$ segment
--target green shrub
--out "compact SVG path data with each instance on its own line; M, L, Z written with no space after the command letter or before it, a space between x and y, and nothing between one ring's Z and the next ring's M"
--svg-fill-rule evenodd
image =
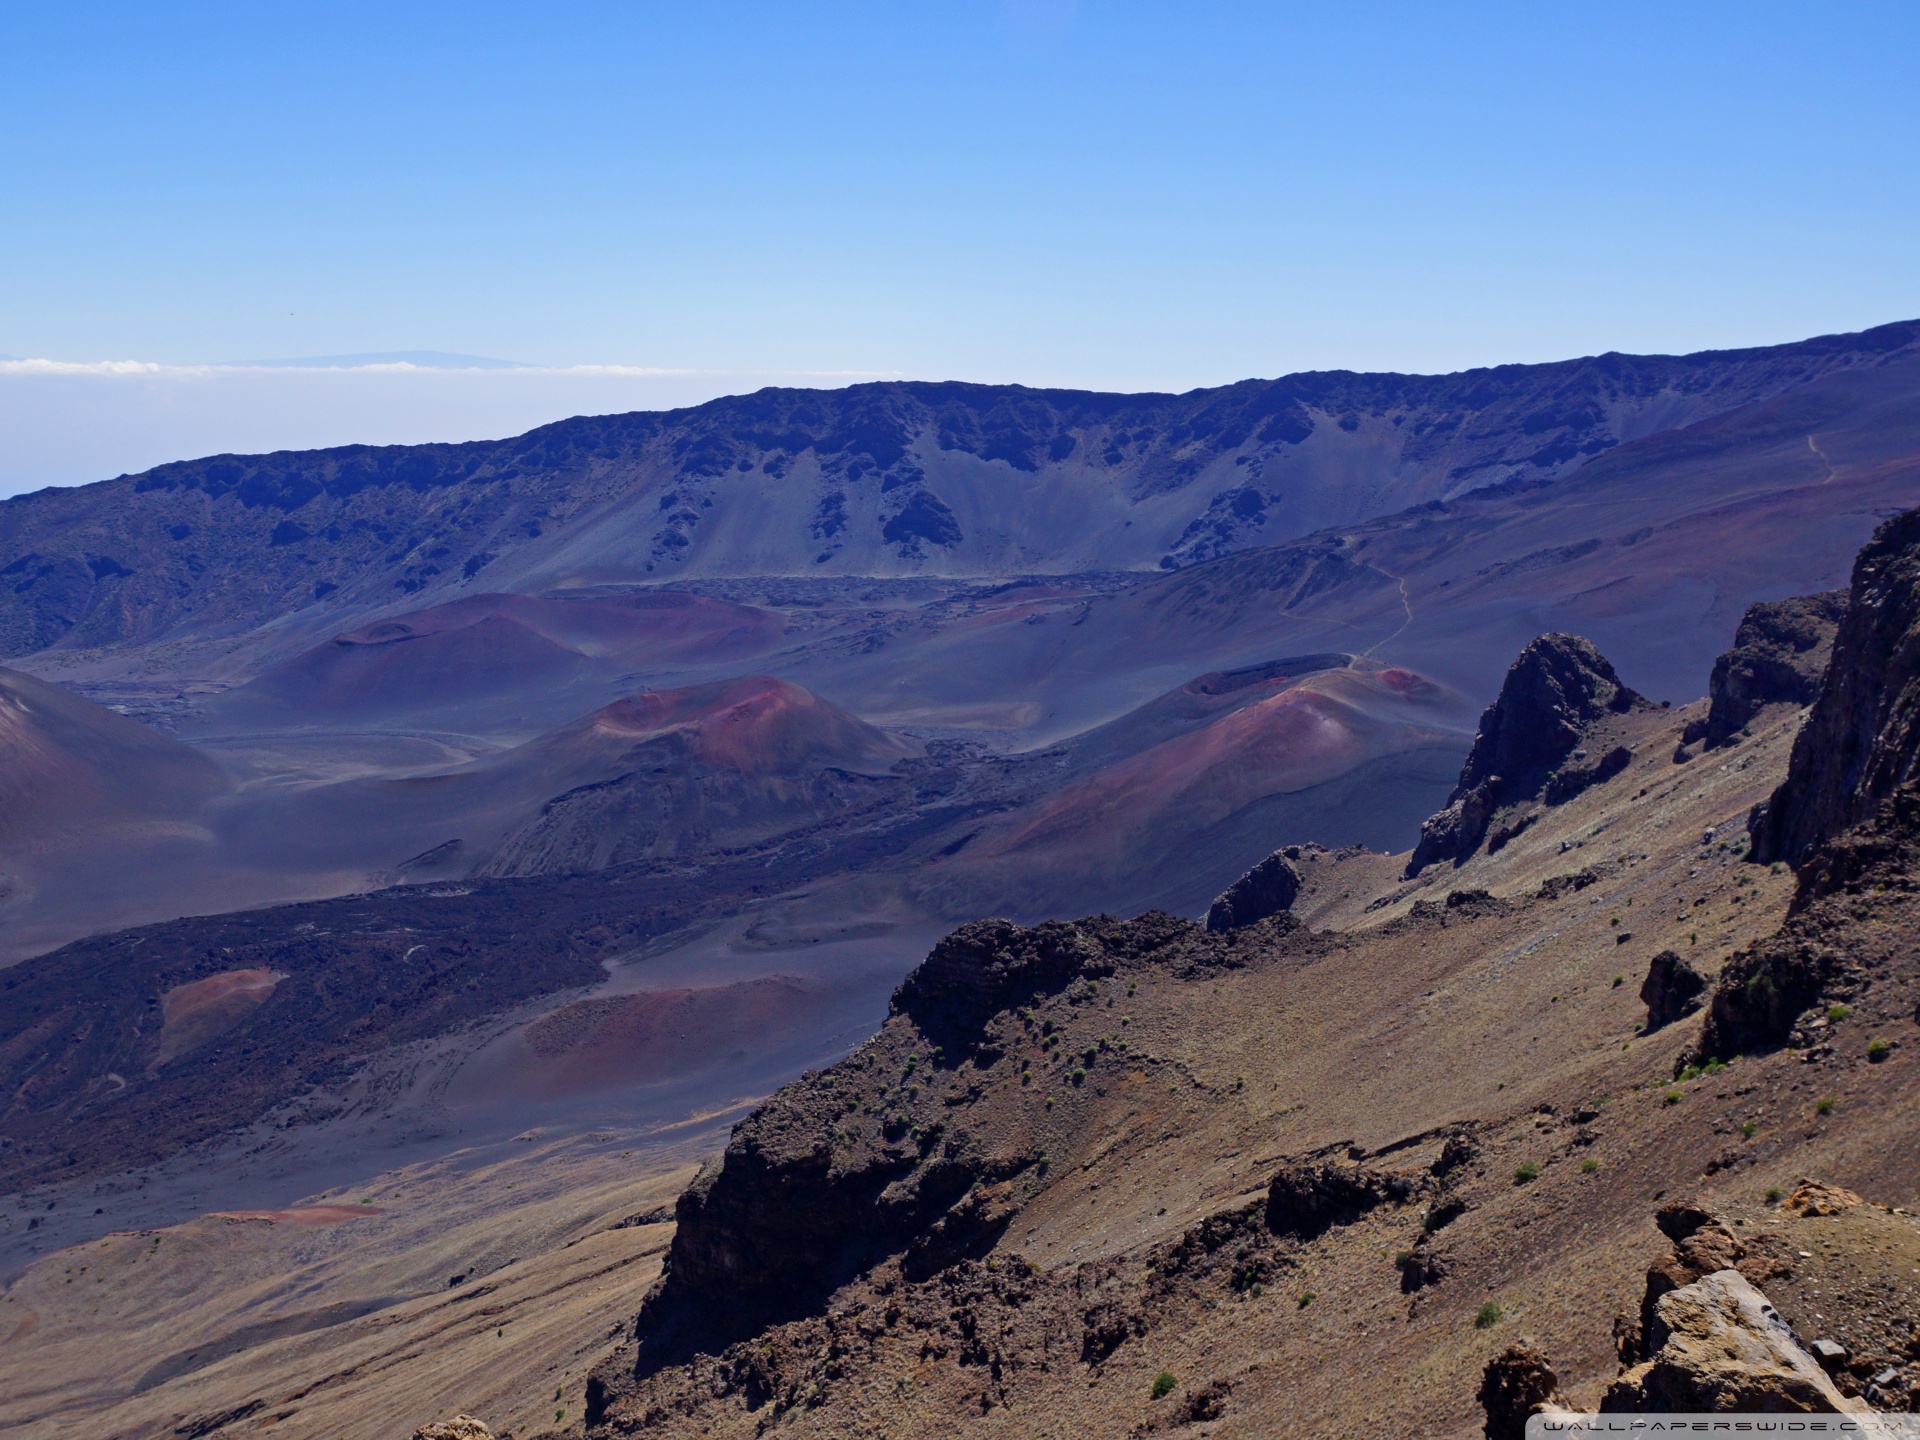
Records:
M1782 1188L1778 1186L1770 1186L1765 1193L1766 1202L1770 1204L1777 1204L1785 1196Z
M1538 1163L1530 1160L1517 1167L1513 1176L1515 1184L1526 1184L1536 1179L1540 1173L1540 1167Z
M1871 1063L1878 1063L1884 1060L1891 1051L1892 1047L1890 1042L1883 1038L1876 1038L1869 1043L1867 1050L1867 1057Z
M1851 1017L1852 1013L1851 1007L1845 1004L1834 1004L1827 1010L1827 1018L1830 1022L1837 1023L1845 1020Z
M1489 1300L1480 1307L1474 1318L1473 1324L1476 1329L1489 1329L1498 1324L1504 1317L1503 1307L1496 1301Z
M1594 1158L1590 1157L1582 1161L1580 1169L1581 1173L1589 1175L1597 1173L1600 1167L1599 1162Z
M1172 1372L1163 1370L1157 1374L1151 1384L1150 1391L1151 1398L1156 1401L1163 1398L1178 1386L1177 1378Z
M1741 1123L1740 1130L1743 1139L1751 1139L1759 1128L1757 1120L1750 1119Z
M1667 1105L1676 1105L1684 1098L1684 1091L1677 1086L1666 1092L1663 1103Z
M1835 1099L1831 1097L1823 1097L1815 1104L1816 1113L1823 1116L1830 1115L1834 1110L1836 1103Z
M1316 1292L1309 1291L1302 1291L1296 1298L1297 1308L1304 1309L1311 1305L1317 1297Z

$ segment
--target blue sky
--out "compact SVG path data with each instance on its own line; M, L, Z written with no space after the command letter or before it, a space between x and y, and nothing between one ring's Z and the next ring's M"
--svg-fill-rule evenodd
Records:
M0 488L87 478L184 448L495 432L575 410L676 403L754 384L893 374L1118 388L1182 388L1311 367L1441 370L1616 349L1677 350L1778 341L1920 315L1920 8L1909 4L1135 4L1034 0L955 4L5 4L0 14L0 355L67 362L140 361L163 367L142 376L0 372ZM425 349L529 361L547 378L427 394L416 375L251 377L176 369L232 360Z

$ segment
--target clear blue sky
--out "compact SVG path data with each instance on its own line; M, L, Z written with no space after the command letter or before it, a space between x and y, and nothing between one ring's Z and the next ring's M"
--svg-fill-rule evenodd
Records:
M1442 369L1611 349L1672 350L1776 341L1920 315L1920 7L1909 3L1133 4L1056 0L870 4L86 4L0 3L0 355L187 362L431 348L560 366L611 362L739 374L856 371L1124 388L1176 388L1311 367Z

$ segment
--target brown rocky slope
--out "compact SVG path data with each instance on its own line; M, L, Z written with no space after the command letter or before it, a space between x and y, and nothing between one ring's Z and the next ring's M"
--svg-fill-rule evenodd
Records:
M1783 774L1798 715L1776 706L1747 721L1752 738L1697 760L1678 742L1707 706L1668 711L1601 703L1564 753L1604 735L1626 764L1548 807L1498 850L1402 884L1397 861L1360 852L1302 852L1295 911L1218 934L1159 914L1022 928L990 921L957 931L902 988L880 1035L844 1063L795 1083L737 1128L726 1153L681 1199L666 1275L642 1308L635 1341L596 1370L587 1395L590 1434L760 1434L775 1423L824 1434L891 1432L930 1422L986 1434L1345 1433L1361 1422L1478 1432L1481 1373L1521 1332L1554 1361L1552 1394L1593 1407L1650 1346L1709 1323L1676 1300L1650 1337L1646 1274L1675 1239L1652 1215L1662 1199L1684 1194L1764 1267L1765 1300L1800 1343L1827 1339L1834 1393L1897 1410L1915 1395L1920 1228L1905 1211L1858 1204L1827 1215L1777 1203L1809 1173L1902 1206L1920 1189L1912 1047L1920 912L1910 897L1914 831L1886 814L1852 888L1813 896L1840 861L1788 871L1741 863L1740 818ZM1835 669L1879 614L1914 602L1913 588L1886 581L1916 550L1920 519L1901 517L1863 555ZM1756 963L1784 948L1840 957L1811 965L1782 1047L1778 1025L1723 1044ZM1633 984L1665 952L1717 979L1708 1013L1649 1030ZM1752 1308L1733 1283L1716 1281L1713 1305ZM1821 855L1868 842L1836 834ZM1787 785L1806 783L1803 743Z

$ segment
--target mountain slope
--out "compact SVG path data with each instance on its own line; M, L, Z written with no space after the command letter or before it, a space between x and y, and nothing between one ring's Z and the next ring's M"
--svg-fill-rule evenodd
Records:
M1626 765L1563 798L1502 849L1397 885L1398 857L1299 851L1302 907L1344 920L1325 931L1287 913L1215 936L1164 914L1021 927L982 921L948 936L901 987L877 1037L838 1066L794 1082L747 1120L679 1201L664 1277L643 1299L634 1337L599 1366L587 1392L589 1435L750 1435L780 1423L819 1436L943 1427L962 1433L1139 1434L1194 1425L1207 1433L1333 1435L1401 1423L1461 1435L1508 1436L1495 1377L1527 1355L1553 1365L1533 1402L1634 1405L1625 1381L1665 1336L1645 1323L1665 1291L1735 1265L1799 1338L1836 1337L1826 1403L1913 1409L1911 1314L1919 1260L1916 1071L1903 1055L1920 998L1908 669L1898 662L1861 671L1854 649L1890 646L1913 605L1914 520L1902 516L1863 555L1833 665L1855 664L1857 695L1828 684L1829 709L1872 721L1893 790L1855 778L1877 817L1799 875L1741 863L1744 807L1791 765L1786 795L1816 763L1788 705L1755 714L1746 737L1704 762L1682 742L1708 708L1594 707L1575 728L1619 740ZM1715 980L1707 1014L1655 1015L1626 979L1674 971L1684 956ZM1736 1024L1760 995L1782 998L1772 1027ZM1762 1393L1724 1385L1721 1409ZM1483 730L1477 754L1514 737Z
M339 617L465 592L692 576L902 574L984 575L1169 566L1371 518L1511 479L1559 475L1628 439L1697 422L1818 379L1914 352L1916 327L1910 323L1776 347L1675 357L1617 356L1425 377L1324 372L1168 397L906 382L822 392L767 390L682 411L568 420L501 442L209 457L73 490L47 490L0 504L0 652L14 654L252 627L287 617L337 630Z

